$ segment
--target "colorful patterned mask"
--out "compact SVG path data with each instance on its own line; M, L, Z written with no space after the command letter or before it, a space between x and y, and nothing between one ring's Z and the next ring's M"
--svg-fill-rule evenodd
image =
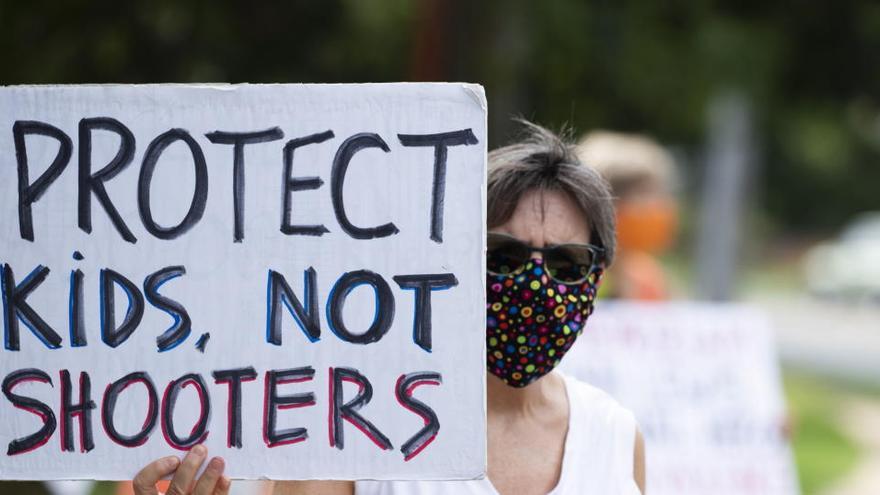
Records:
M602 277L602 269L597 267L584 282L573 284L563 284L552 279L547 273L540 258L533 258L526 263L521 272L512 276L487 273L487 369L512 387L524 387L551 371L560 361L582 331L588 316L592 313L597 289Z

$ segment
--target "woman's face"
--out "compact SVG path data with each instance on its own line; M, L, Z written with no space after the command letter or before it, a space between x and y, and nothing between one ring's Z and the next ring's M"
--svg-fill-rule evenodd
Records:
M570 243L579 244L590 244L590 227L582 211L569 195L561 191L543 190L534 189L525 193L521 198L515 210L507 222L489 230L510 235L531 246L540 247Z
M487 271L487 370L512 387L524 387L550 372L557 365L580 334L592 310L601 269L590 273L583 271L584 278L568 282L558 280L539 252L535 253L512 273ZM584 214L569 196L562 192L536 190L523 195L509 221L490 230L511 236L534 248L542 248L565 244L590 244L590 229ZM504 255L494 251L489 257L503 259Z

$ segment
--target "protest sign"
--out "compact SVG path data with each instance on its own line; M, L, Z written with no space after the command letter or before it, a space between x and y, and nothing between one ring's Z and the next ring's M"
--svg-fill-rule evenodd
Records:
M204 443L212 454L224 456L231 477L289 479L470 479L485 473L484 229L485 205L486 104L482 87L464 84L371 84L363 85L193 85L14 87L0 88L0 274L4 312L0 410L0 479L129 479L150 460Z
M561 364L562 370L607 391L635 413L646 442L647 486L654 495L742 495L758 493L770 495L794 495L799 493L789 444L785 434L785 409L770 327L760 311L742 305L698 303L644 303L604 302L599 305L586 330Z

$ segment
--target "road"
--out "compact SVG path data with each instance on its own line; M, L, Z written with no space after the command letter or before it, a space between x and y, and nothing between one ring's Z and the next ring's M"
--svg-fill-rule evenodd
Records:
M764 309L770 317L776 336L778 351L784 365L830 376L880 386L880 304L849 304L838 302L827 302L804 295L788 295L757 298L749 301Z

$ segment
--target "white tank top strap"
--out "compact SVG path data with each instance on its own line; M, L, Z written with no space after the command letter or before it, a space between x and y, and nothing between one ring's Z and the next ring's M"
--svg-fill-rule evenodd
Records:
M570 434L566 445L564 462L559 485L550 495L582 494L587 495L640 495L633 478L634 464L634 452L637 424L634 415L604 391L563 374L570 402Z

